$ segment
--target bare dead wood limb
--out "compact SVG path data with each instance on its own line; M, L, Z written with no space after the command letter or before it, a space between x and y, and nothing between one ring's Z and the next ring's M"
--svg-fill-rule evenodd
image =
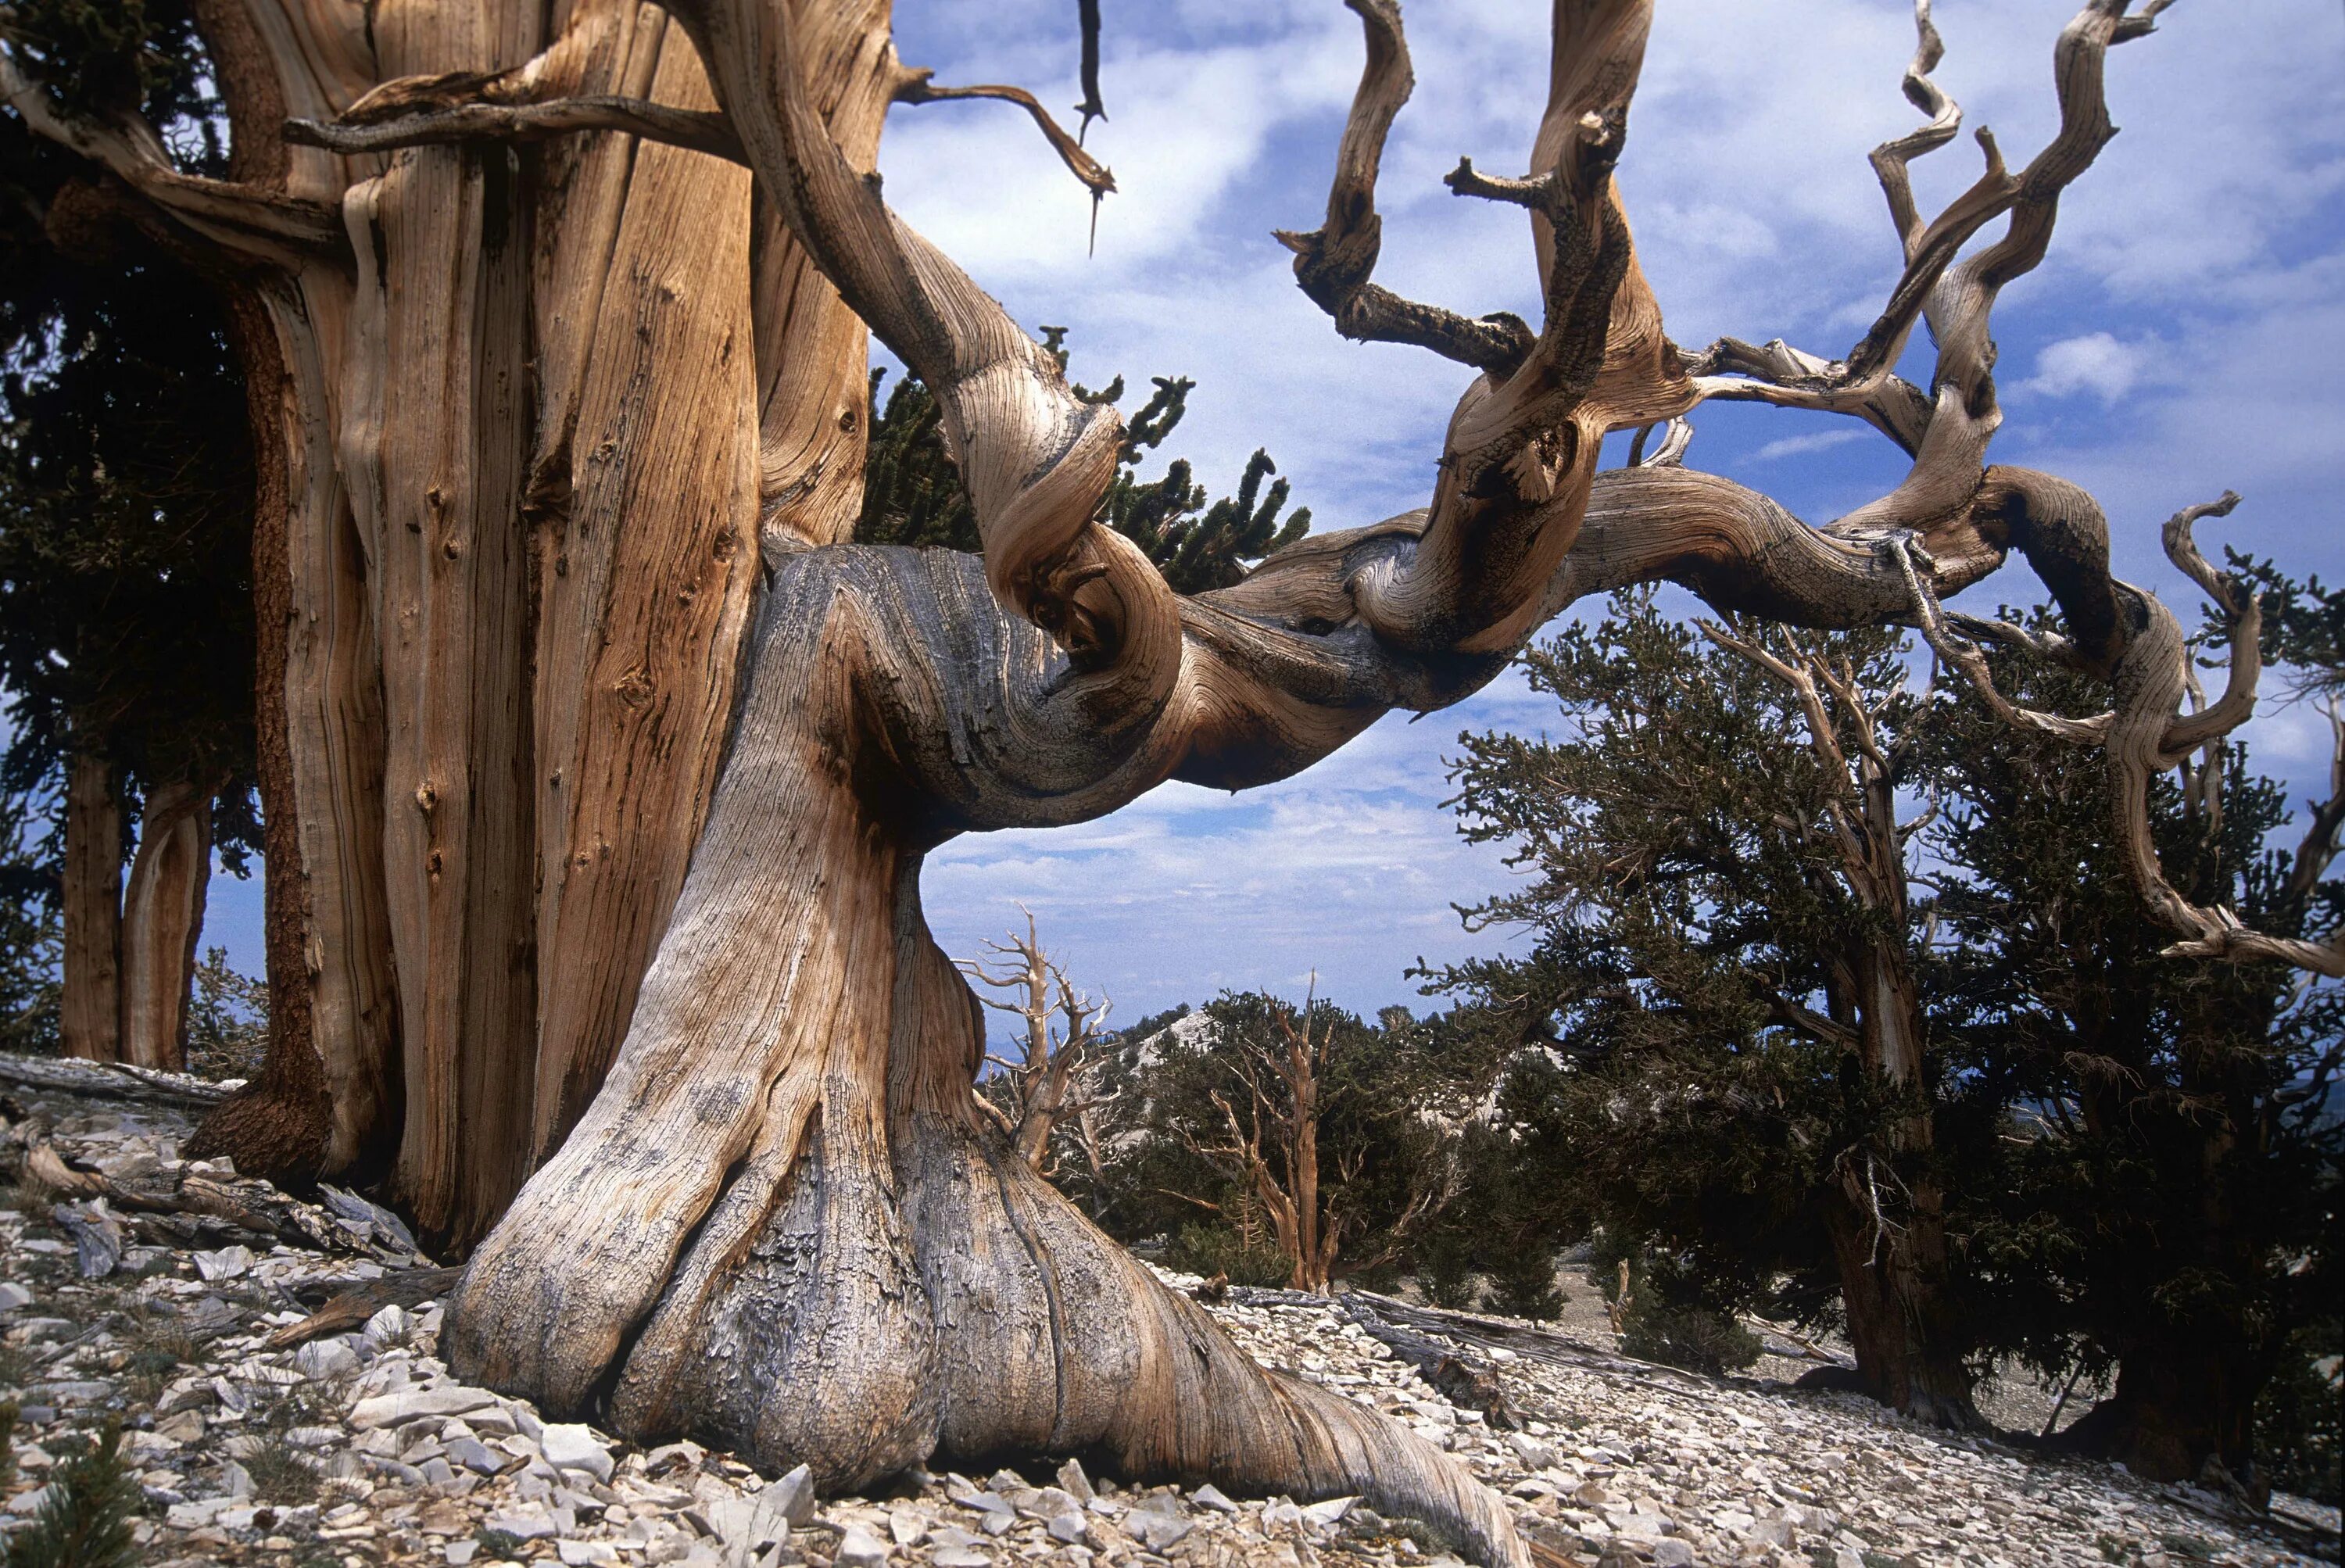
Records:
M232 1095L235 1088L184 1074L121 1063L97 1063L71 1058L44 1058L0 1052L0 1081L28 1088L89 1097L172 1105L193 1110L209 1109Z
M593 131L618 132L746 165L741 145L721 114L676 108L645 100L600 94L531 103L468 102L417 108L391 117L327 122L295 118L283 123L287 141L344 154L379 153L405 148L478 141L529 141Z
M1100 85L1101 21L1099 0L1078 0L1078 18L1081 44L1080 72L1083 98L1075 107L1081 117L1078 134L1079 142L1093 118L1107 118Z
M1336 1299L1343 1311L1365 1331L1394 1350L1452 1403L1482 1411L1489 1426L1499 1431L1518 1431L1523 1426L1490 1362L1453 1345L1441 1343L1388 1319L1377 1309L1385 1298L1348 1292Z
M452 1290L462 1274L460 1267L432 1268L391 1271L376 1279L351 1279L320 1282L333 1292L310 1316L274 1330L263 1342L266 1349L280 1351L321 1337L360 1328L385 1306L411 1307L443 1297Z
M188 233L233 252L289 265L319 256L341 254L346 243L339 214L325 204L248 184L188 176L174 168L159 137L144 121L130 115L96 119L65 112L16 63L13 45L0 33L0 97L36 134L67 148L112 175Z
M945 87L932 83L932 71L925 68L913 72L896 90L893 101L914 106L955 100L989 99L1011 103L1025 109L1069 170L1096 198L1115 192L1117 187L1112 171L1090 155L1076 137L1066 132L1030 92L1017 87L995 85Z
M71 1162L45 1136L27 1145L25 1173L43 1185L74 1197L103 1199L119 1211L205 1217L310 1250L377 1257L394 1263L411 1260L413 1251L395 1241L384 1242L338 1223L331 1214L290 1197L264 1182L220 1177L185 1169L117 1177Z
M1348 1292L1345 1300L1362 1300L1387 1323L1448 1339L1473 1350L1501 1349L1529 1359L1627 1379L1653 1390L1680 1397L1706 1398L1712 1385L1708 1380L1662 1365L1600 1350L1559 1333L1468 1312L1416 1305L1369 1291Z
M1294 272L1302 290L1333 318L1341 335L1358 341L1408 343L1497 375L1510 374L1529 353L1536 337L1520 319L1503 312L1477 319L1402 298L1371 281L1381 247L1381 219L1375 208L1375 192L1384 145L1394 119L1414 89L1414 79L1398 9L1392 0L1345 0L1362 19L1367 44L1366 62L1340 145L1323 226L1310 232L1278 231L1275 237L1295 253Z

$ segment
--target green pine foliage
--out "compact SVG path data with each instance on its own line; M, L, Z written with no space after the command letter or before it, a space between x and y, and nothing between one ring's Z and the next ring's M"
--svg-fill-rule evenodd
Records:
M2188 1475L2210 1455L2251 1492L2268 1480L2335 1495L2345 1122L2332 1095L2345 1056L2345 990L2279 968L2167 958L2113 839L2106 763L2096 751L2014 731L1967 692L1897 691L1910 670L1892 632L1824 638L1878 710L1909 818L1931 814L1908 841L1917 893L1907 939L1923 995L1929 1058L1919 1094L1935 1133L1926 1161L1893 1170L1904 1185L1925 1174L1944 1197L1952 1294L1974 1365L2012 1364L2056 1381L2077 1370L2112 1380L2112 1396L2068 1434L2074 1445ZM1455 776L1464 831L1510 849L1518 877L1505 894L1467 912L1471 926L1528 932L1529 945L1427 976L1464 1000L1447 1026L1480 1032L1510 1056L1495 1125L1514 1139L1499 1182L1548 1196L1526 1213L1554 1245L1595 1239L1600 1283L1624 1259L1634 1276L1623 1329L1653 1358L1712 1368L1736 1364L1738 1313L1832 1325L1838 1279L1818 1211L1838 1163L1913 1107L1866 1085L1845 1048L1799 1023L1793 1007L1845 1019L1832 953L1866 919L1832 873L1831 827L1800 713L1780 684L1670 621L1650 595L1629 595L1598 625L1568 628L1526 657L1533 686L1558 699L1560 723L1548 737L1468 736ZM2188 898L2231 907L2257 929L2321 940L2345 921L2345 881L2327 873L2336 812L2299 813L2235 745L2155 782L2149 807L2163 864ZM2337 596L2251 565L2268 611L2268 652L2299 687L2335 687ZM2028 706L2084 716L2106 704L2101 684L2006 648L1990 660L2004 690ZM1464 1226L1432 1264L1434 1295L1522 1247L1518 1232Z
M139 1558L130 1527L144 1501L140 1487L119 1453L119 1418L109 1420L100 1432L84 1437L77 1451L64 1456L54 1469L49 1492L31 1526L8 1537L5 1568L130 1568Z
M131 808L146 782L183 778L224 780L214 840L233 867L259 845L251 793L253 630L250 565L253 479L244 389L212 291L131 234L111 203L86 187L86 167L9 116L0 116L0 685L8 692L10 729L0 784L17 791L51 789L67 748L99 752L122 770ZM9 5L8 26L19 58L72 108L135 112L155 125L188 173L225 174L224 127L188 7L178 0L26 0ZM53 864L60 846L51 832L43 859Z
M1134 541L1159 566L1176 593L1190 594L1230 585L1243 577L1248 565L1303 536L1310 524L1307 507L1283 518L1290 490L1265 452L1257 450L1242 473L1235 495L1211 501L1185 459L1172 459L1162 477L1142 481L1137 470L1182 421L1193 380L1159 377L1146 403L1126 422L1117 473L1102 501L1100 520ZM981 545L973 514L941 437L939 407L927 387L912 377L900 381L879 404L886 371L872 372L873 405L863 507L855 537L858 544L909 545L979 552ZM1103 390L1072 389L1084 402L1117 403L1125 393L1121 376ZM1044 328L1045 344L1066 365L1063 328Z
M258 1077L269 1039L269 989L266 981L241 973L231 965L225 947L210 946L193 972L188 1024L187 1062L188 1072L210 1079Z
M1424 973L1431 987L1462 998L1452 1027L1478 1029L1512 1057L1498 1108L1511 1136L1504 1181L1533 1197L1516 1228L1476 1237L1471 1267L1487 1273L1540 1233L1550 1248L1603 1234L1619 1256L1654 1258L1675 1310L1746 1310L1828 1324L1837 1309L1838 1266L1822 1217L1842 1161L1869 1149L1895 1167L1883 1131L1907 1107L1865 1079L1846 1050L1785 1023L1793 1004L1849 1020L1844 953L1876 919L1848 892L1833 842L1829 783L1809 746L1804 714L1782 683L1665 614L1650 590L1619 596L1601 623L1569 626L1523 656L1531 687L1556 698L1561 725L1548 735L1468 734L1452 774L1464 836L1506 847L1517 875L1508 891L1464 912L1470 929L1528 932L1528 949ZM1894 632L1863 631L1826 639L1893 736L1909 728L1919 712Z
M2345 1126L2330 1095L2345 1051L2345 991L2269 966L2164 957L2171 934L2146 921L2109 830L2106 779L2096 757L2046 738L2015 735L1974 704L1949 707L1930 759L1946 804L1938 846L1949 863L1938 908L1950 940L1945 978L1961 1071L1992 1095L2008 1156L1996 1188L1980 1193L1969 1244L1985 1286L1974 1305L1992 1340L2052 1376L2079 1366L2118 1380L2086 1440L2109 1431L2119 1449L2182 1413L2218 1444L2240 1479L2259 1399L2288 1400L2345 1289L2338 1245L2345 1197ZM2345 918L2345 881L2298 871L2292 850L2300 832L2279 785L2251 771L2243 748L2224 747L2218 778L2163 776L2153 783L2151 816L2163 863L2178 888L2200 904L2228 903L2252 927L2323 938ZM2021 703L2075 714L2091 713L2106 697L2092 681L2008 652L1994 659L1999 685ZM2289 1474L2321 1427L2268 1407L2258 1463Z
M42 840L50 823L24 793L0 790L0 1051L46 1055L57 1050L61 993L62 932L55 879L51 873Z

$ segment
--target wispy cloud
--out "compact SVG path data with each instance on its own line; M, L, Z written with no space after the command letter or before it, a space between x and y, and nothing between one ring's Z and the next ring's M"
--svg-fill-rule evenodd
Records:
M1822 452L1864 439L1866 433L1854 428L1838 427L1771 441L1759 448L1752 456L1756 461L1770 462Z

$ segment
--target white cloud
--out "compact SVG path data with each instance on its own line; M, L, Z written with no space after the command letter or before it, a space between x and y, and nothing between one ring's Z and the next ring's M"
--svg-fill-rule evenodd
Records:
M2150 345L2124 343L2106 331L2056 341L2044 348L2037 356L2035 374L2014 389L2057 398L2089 391L2108 405L2126 396L2138 383L2154 351Z
M1753 456L1756 461L1766 462L1814 453L1865 439L1867 432L1846 426L1838 426L1809 433L1773 440L1760 447Z

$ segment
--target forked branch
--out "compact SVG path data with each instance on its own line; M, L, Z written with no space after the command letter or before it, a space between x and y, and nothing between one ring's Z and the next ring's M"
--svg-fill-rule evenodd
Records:
M2171 611L2145 591L2119 583L2141 621L2113 678L2117 706L2088 718L2074 719L2014 705L1999 691L1977 643L1957 634L1937 605L1924 575L1908 565L1917 622L1938 657L1963 672L1995 712L2008 723L2076 744L2100 746L2106 753L2112 823L2132 874L2155 919L2184 939L2165 950L2168 955L2282 962L2330 977L2345 977L2345 939L2318 943L2250 930L2229 907L2196 904L2173 886L2157 852L2149 815L2149 789L2154 778L2237 729L2252 716L2260 667L2260 606L2255 596L2222 579L2198 548L2190 530L2201 516L2228 514L2240 498L2228 491L2218 501L2186 507L2167 522L2162 539L2171 562L2209 595L2227 626L2230 661L2224 697L2194 713L2182 710L2193 684L2189 644ZM2345 813L2317 810L2311 837L2299 851L2299 862L2333 857L2336 828ZM2066 651L2004 624L2000 640L2040 653Z
M199 178L178 173L153 128L134 115L93 117L67 112L24 72L15 56L14 42L0 30L0 96L37 135L73 150L119 180L181 230L229 252L290 265L314 256L343 253L347 244L339 212L322 203L237 182Z
M1345 0L1364 23L1367 58L1342 137L1323 227L1308 232L1277 231L1279 240L1295 252L1294 272L1302 290L1333 318L1340 333L1355 341L1406 343L1432 350L1444 357L1498 375L1509 374L1530 351L1534 336L1521 319L1501 312L1477 320L1403 298L1371 281L1381 249L1381 219L1375 208L1375 194L1384 147L1394 119L1413 91L1414 78L1397 5L1394 0Z
M287 141L344 154L377 153L412 147L480 141L529 141L590 131L620 132L746 165L746 154L721 114L685 110L645 100L593 94L533 103L454 102L375 120L327 122L291 118L283 127Z

